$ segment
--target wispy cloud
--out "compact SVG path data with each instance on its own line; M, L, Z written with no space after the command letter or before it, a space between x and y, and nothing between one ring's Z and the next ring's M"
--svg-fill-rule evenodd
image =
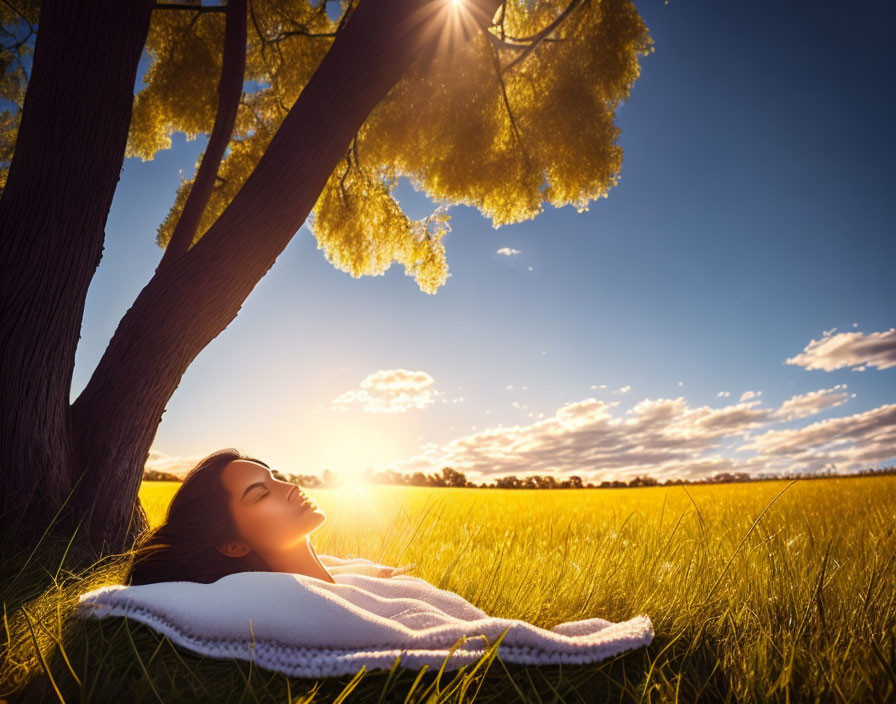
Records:
M800 354L786 360L787 364L797 365L809 369L817 369L831 371L845 367L853 367L853 371L864 371L868 367L875 367L885 369L896 366L896 327L885 331L866 334L859 332L844 332L833 334L837 327L823 332L822 338L818 340L812 339Z
M497 250L497 253L502 255L509 256L519 254L521 251L516 249L507 247L504 247Z
M631 387L630 385L626 385L614 390L610 393L617 394L624 394L628 393L629 390L630 392Z
M799 419L816 414L828 408L839 406L844 403L850 398L850 394L846 391L846 384L840 384L828 389L823 389L794 396L783 402L776 414L781 420L790 420Z
M374 413L390 413L405 412L414 408L423 408L435 402L436 397L445 393L434 389L434 380L427 372L402 369L378 370L361 381L358 388L349 390L332 400L331 407L335 410L348 410L351 404L361 404L364 411Z
M742 393L739 400L744 401L755 398L762 395L762 391L757 391L747 390Z
M809 471L815 471L832 464L844 469L877 463L896 455L896 404L886 404L870 410L847 416L822 420L798 429L788 430L771 430L753 438L737 449L755 451L758 457L770 465L793 466Z

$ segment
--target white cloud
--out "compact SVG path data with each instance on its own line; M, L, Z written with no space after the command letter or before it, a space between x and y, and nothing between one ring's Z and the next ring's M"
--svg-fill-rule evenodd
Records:
M884 369L896 366L896 327L885 331L866 334L859 332L848 332L833 334L836 328L824 331L821 340L812 339L800 354L786 360L787 364L797 365L809 369L817 369L831 371L845 367L853 367L853 371L863 371L869 366Z
M680 387L684 385L684 382L682 381L678 381L678 386Z
M433 389L434 379L424 371L413 371L402 369L378 370L363 379L358 388L349 390L332 400L331 404L334 409L346 411L351 403L363 404L363 411L374 413L386 413L405 412L413 408L422 408L435 402L436 397L445 393ZM463 401L462 397L451 402Z
M794 396L783 402L776 415L782 420L794 420L814 415L828 408L839 406L844 403L850 398L850 394L846 391L846 384L840 384L828 389L823 389Z
M708 406L690 407L683 397L644 399L623 414L613 412L619 401L609 403L591 398L564 405L542 420L515 425L486 428L442 444L430 443L422 453L392 466L398 471L435 471L449 465L477 480L512 474L523 476L530 474L579 475L590 480L623 479L646 473L661 480L668 477L697 477L724 471L817 471L834 461L841 470L857 469L896 456L896 403L846 417L822 421L796 430L767 430L775 423L804 417L845 402L844 385L792 397L775 409L761 408L759 398L714 408ZM740 438L736 452L753 452L750 458L728 458L719 453L722 446Z
M761 396L762 391L755 391L749 390L742 393L739 400L744 401Z
M731 396L729 395L731 395L729 391L721 391L716 394L717 397L722 398L726 398Z
M394 467L398 471L433 471L444 465L480 476L516 473L570 473L627 476L648 472L656 476L688 475L703 472L712 466L717 472L731 467L731 461L702 455L718 446L720 439L748 432L770 420L770 411L752 408L750 404L738 404L718 409L705 407L689 408L683 399L644 399L623 416L614 416L611 411L619 402L608 403L592 398L560 407L552 416L529 424L486 429L451 441L440 446L433 444L425 452Z
M516 249L507 247L504 247L497 250L497 253L502 255L509 256L519 254L521 251Z
M611 393L616 394L616 393L623 394L627 393L631 388L630 384L625 386L619 387L619 388L611 392Z

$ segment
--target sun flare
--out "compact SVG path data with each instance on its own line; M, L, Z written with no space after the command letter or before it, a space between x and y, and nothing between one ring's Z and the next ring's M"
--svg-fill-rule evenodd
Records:
M339 488L343 490L363 491L370 485L364 474L358 470L344 470L336 473L340 476Z
M338 478L336 486L327 492L329 500L335 504L341 512L349 512L357 517L376 515L375 488L361 471L357 470L337 472Z

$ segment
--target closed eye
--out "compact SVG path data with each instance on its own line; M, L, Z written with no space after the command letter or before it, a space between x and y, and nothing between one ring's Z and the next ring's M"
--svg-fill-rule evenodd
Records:
M253 502L254 503L256 503L263 498L269 494L271 492L266 491L265 492L256 498Z

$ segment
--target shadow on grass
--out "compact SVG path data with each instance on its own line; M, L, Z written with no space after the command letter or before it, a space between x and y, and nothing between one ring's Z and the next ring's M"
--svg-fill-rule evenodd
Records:
M241 702L566 702L691 701L726 701L726 685L708 645L698 650L657 637L649 648L642 648L599 663L586 665L526 666L504 663L491 650L476 664L443 673L435 669L409 670L394 666L391 670L362 671L356 675L314 680L290 677L244 661L207 658L173 644L167 637L138 622L124 618L88 619L71 618L65 625L63 638L41 667L9 701L36 702L189 702L208 701ZM695 671L706 671L709 676L702 683L692 676ZM689 675L682 678L679 673L686 664Z

